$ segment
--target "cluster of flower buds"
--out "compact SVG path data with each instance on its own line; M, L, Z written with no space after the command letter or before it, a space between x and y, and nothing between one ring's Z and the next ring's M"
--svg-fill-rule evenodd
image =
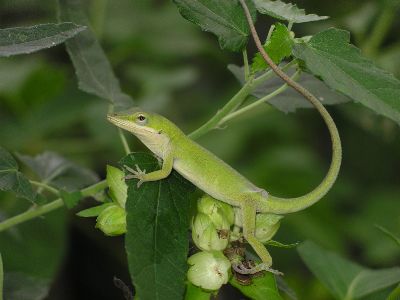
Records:
M207 195L205 195L198 200L197 208L198 212L192 222L192 237L195 244L198 248L204 251L210 251L214 250L219 251L223 250L228 246L230 229L234 221L234 212L232 207Z
M208 195L205 195L198 200L197 207L197 213L193 219L192 224L192 236L194 244L202 251L191 256L188 260L190 267L188 273L188 279L193 284L207 290L217 290L229 280L231 265L233 262L224 255L222 251L226 249L231 242L239 240L242 236L240 229L243 225L241 213L240 209L235 208L223 202L217 200ZM256 227L255 236L260 242L265 243L269 241L276 233L279 228L282 216L271 214L256 214Z

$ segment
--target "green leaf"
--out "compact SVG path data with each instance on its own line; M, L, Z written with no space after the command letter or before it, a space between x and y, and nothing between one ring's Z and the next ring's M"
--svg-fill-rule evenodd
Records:
M0 190L7 191L11 191L15 193L17 197L24 198L34 203L36 194L34 192L29 181L22 173L18 171L18 165L10 153L4 149L5 148L0 147Z
M3 286L4 278L3 263L1 253L0 254L0 300L3 300Z
M400 268L396 267L392 268L376 270L370 270L348 260L343 258L336 254L325 250L310 241L306 241L297 248L302 259L315 276L326 286L337 299L357 299L368 295L400 282Z
M46 151L33 157L27 155L17 154L17 156L21 161L32 169L39 177L43 182L51 184L61 189L65 189L67 191L72 192L76 190L90 185L96 183L99 179L97 175L90 170L82 167L53 152Z
M302 73L300 78L297 81L309 90L325 105L332 105L344 103L349 101L349 98L334 91L330 88L322 81L307 73ZM295 112L300 108L315 108L306 99L293 89L289 88L282 93L267 102L284 113ZM252 95L258 98L260 98L272 92L285 83L279 78L274 77L259 86L252 91ZM240 82L243 85L245 81L244 78L244 68L234 65L228 65L228 68ZM291 76L294 72L294 69L291 69L285 73Z
M283 300L279 293L275 277L272 273L265 273L262 277L252 278L252 285L241 285L234 276L229 281L231 285L240 290L242 294L254 300L266 300L264 299L273 300Z
M289 3L285 3L279 0L274 1L266 0L253 0L258 11L262 14L266 14L271 16L277 19L284 20L293 23L300 23L316 21L323 20L330 17L324 16L320 16L313 14L306 14L304 9L300 9L294 4Z
M114 202L118 203L123 209L125 206L127 195L127 186L124 179L125 175L124 172L119 169L109 165L107 165L107 173L106 178L109 188L110 192L110 196Z
M221 48L233 51L240 51L246 46L250 31L242 8L237 0L222 1L220 0L173 0L182 16L186 19L200 26L202 30L211 32L217 36ZM254 20L256 17L256 12L253 4L248 1L249 8Z
M113 203L105 203L98 206L92 207L81 211L77 213L77 216L84 217L96 217L104 210L108 207L114 205Z
M293 54L304 61L308 69L315 75L321 78L330 87L348 96L357 102L359 102L378 113L390 118L400 124L400 81L390 74L385 71L378 68L370 61L364 58L360 54L360 50L349 43L350 39L350 35L347 31L331 28L315 35L307 42L302 41L294 45L294 50Z
M67 22L66 23L52 24L42 24L29 27L18 27L14 28L0 29L0 57L22 54L26 54L41 50L42 49L49 48L59 44L73 37L82 31L86 29L86 27Z
M266 245L280 248L284 248L288 249L297 247L300 243L298 242L290 244L287 244L281 243L277 241L273 240L270 240L263 244L265 244Z
M81 192L79 191L68 192L63 190L60 190L60 195L65 205L68 209L71 209L76 206L83 197Z
M50 284L49 280L37 278L27 275L23 273L15 272L6 273L4 285L4 294L7 300L41 300L45 299L48 294L50 288Z
M153 182L144 182L138 190L136 178L128 181L128 196L126 204L127 218L127 232L125 236L125 244L128 260L130 274L138 297L142 300L168 300L182 299L184 294L187 264L189 219L189 201L188 196L194 187L174 171L165 179ZM148 172L160 169L157 159L150 154L142 153L134 153L123 158L120 162L121 166L126 165L134 169L136 165Z
M67 50L72 61L78 78L79 88L86 92L90 93L107 100L114 104L116 110L126 109L133 105L132 99L126 94L121 91L120 85L104 52L92 31L88 28L85 32L66 42ZM59 0L59 11L60 19L64 21L69 21L78 23L88 25L88 20L83 11L81 4L79 0Z
M201 288L196 286L189 282L187 284L185 295L185 300L210 300L213 293L211 292L206 291Z
M276 64L278 64L285 58L291 56L292 50L293 40L287 27L280 23L276 23L272 34L270 39L268 39L264 45L265 50ZM264 59L258 51L253 59L251 68L253 72L257 72L262 71L268 68L268 66Z

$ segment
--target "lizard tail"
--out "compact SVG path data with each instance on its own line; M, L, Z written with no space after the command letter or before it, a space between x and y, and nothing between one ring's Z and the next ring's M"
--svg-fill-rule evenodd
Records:
M264 59L275 73L289 85L302 95L315 107L322 117L327 126L330 133L332 144L332 161L328 172L323 181L312 191L302 196L293 198L281 198L270 195L267 199L262 199L259 204L259 210L262 212L269 212L278 214L282 214L294 212L302 210L312 205L321 199L330 189L336 180L340 169L342 157L342 150L340 137L336 126L332 118L326 109L316 97L306 89L295 81L293 80L276 65L265 51L259 38L255 28L248 8L244 0L239 0L243 8L254 40L259 51Z

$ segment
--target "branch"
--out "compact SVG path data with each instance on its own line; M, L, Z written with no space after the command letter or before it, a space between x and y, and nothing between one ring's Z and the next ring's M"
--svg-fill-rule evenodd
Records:
M330 133L332 144L332 159L330 167L326 176L319 186L309 193L300 197L292 198L288 199L271 196L270 195L264 208L265 212L280 213L284 214L301 210L313 204L321 199L330 189L335 182L340 169L342 155L342 151L340 137L336 126L332 118L328 112L318 99L305 88L292 79L277 66L268 55L263 47L254 25L250 12L244 0L239 0L242 6L251 31L252 36L257 48L266 62L277 75L290 86L303 96L315 107L322 117L328 128Z
M8 219L0 223L0 232L1 232L9 228L25 222L37 217L45 214L62 207L64 204L63 199L59 198L49 203L41 206L38 206L34 208L15 216ZM107 185L106 179L88 187L81 190L82 197L94 196L96 194L100 191L106 189Z

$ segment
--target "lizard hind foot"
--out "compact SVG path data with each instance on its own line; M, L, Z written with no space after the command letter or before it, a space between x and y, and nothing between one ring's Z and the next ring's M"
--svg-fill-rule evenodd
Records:
M271 268L264 263L262 263L255 265L250 266L250 264L241 262L242 263L237 264L233 264L232 267L234 271L240 274L249 275L255 274L260 272L265 271L272 273L276 275L283 275L283 273L277 270Z

